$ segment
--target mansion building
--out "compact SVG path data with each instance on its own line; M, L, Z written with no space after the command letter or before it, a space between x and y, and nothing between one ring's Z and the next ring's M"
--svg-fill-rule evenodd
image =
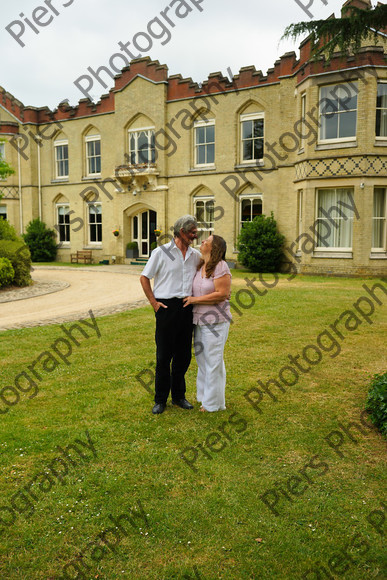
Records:
M336 53L328 63L323 58L313 59L310 38L301 43L299 59L294 52L283 55L265 75L253 66L244 67L231 80L216 72L200 85L180 75L168 76L168 68L147 57L134 60L114 79L114 87L96 103L84 98L74 107L63 101L56 110L26 106L0 87L0 135L6 142L0 144L0 154L15 170L15 174L0 182L0 213L22 234L30 220L38 218L57 231L58 261L70 261L70 254L91 249L94 263L106 259L124 263L127 243L137 241L140 257L149 257L152 244L170 241L174 222L180 215L195 214L199 223L199 242L213 232L224 237L228 245L227 260L238 261L237 238L244 223L261 214L274 214L280 232L286 236L286 259L302 273L358 275L381 275L387 273L387 89L386 34L379 34L376 40L372 34L357 55L349 57ZM349 0L348 4L370 8L369 0ZM107 75L102 66L97 73L106 82Z

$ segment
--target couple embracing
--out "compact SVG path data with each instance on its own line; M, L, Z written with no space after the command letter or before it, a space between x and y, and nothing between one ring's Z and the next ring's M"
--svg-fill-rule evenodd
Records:
M178 219L174 226L174 237L172 241L155 249L143 271L140 280L144 291L155 312L156 322L155 338L156 342L155 402L152 412L156 415L164 412L169 394L171 391L172 403L184 409L194 409L186 398L185 374L191 361L192 339L193 329L196 360L198 365L197 384L197 400L202 406L199 410L211 412L225 410L225 393L226 373L223 358L223 353L228 334L231 317L229 303L231 283L231 273L225 261L226 241L218 235L211 235L201 243L200 252L190 247L193 242L197 238L198 226L196 219L189 214ZM154 278L153 292L149 281Z

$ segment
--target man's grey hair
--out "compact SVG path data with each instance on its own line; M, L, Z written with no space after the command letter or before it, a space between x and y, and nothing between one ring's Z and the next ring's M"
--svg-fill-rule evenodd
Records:
M199 226L195 217L191 215L184 215L177 220L174 225L174 236L178 238L180 234L180 230L183 229L184 233L188 233L192 228L196 228Z

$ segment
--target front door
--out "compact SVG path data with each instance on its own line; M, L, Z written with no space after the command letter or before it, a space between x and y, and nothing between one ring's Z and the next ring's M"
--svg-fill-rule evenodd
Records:
M155 211L151 210L146 210L132 217L132 223L133 241L137 242L139 250L139 257L149 257L152 243L156 241L156 237L154 231L157 225L157 215Z

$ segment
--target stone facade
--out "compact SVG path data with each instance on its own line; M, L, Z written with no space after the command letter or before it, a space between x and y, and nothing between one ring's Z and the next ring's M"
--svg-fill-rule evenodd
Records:
M92 248L94 261L105 259L124 262L127 242L138 241L140 256L149 256L155 228L161 229L160 243L168 241L174 221L182 214L197 213L205 237L213 231L227 239L229 260L237 260L236 244L242 221L273 212L281 232L287 237L287 259L304 273L361 274L382 275L387 269L386 226L387 166L387 76L385 38L381 34L377 42L373 39L354 57L334 56L330 62L312 60L310 40L302 42L298 61L294 53L286 53L265 76L253 67L244 67L231 81L215 72L200 86L178 75L168 77L167 67L144 57L131 62L115 80L115 87L96 104L83 98L75 108L63 102L55 111L25 106L1 88L0 93L0 136L6 137L5 156L17 172L0 184L0 210L20 232L36 216L58 230L58 261L69 261L71 252Z

